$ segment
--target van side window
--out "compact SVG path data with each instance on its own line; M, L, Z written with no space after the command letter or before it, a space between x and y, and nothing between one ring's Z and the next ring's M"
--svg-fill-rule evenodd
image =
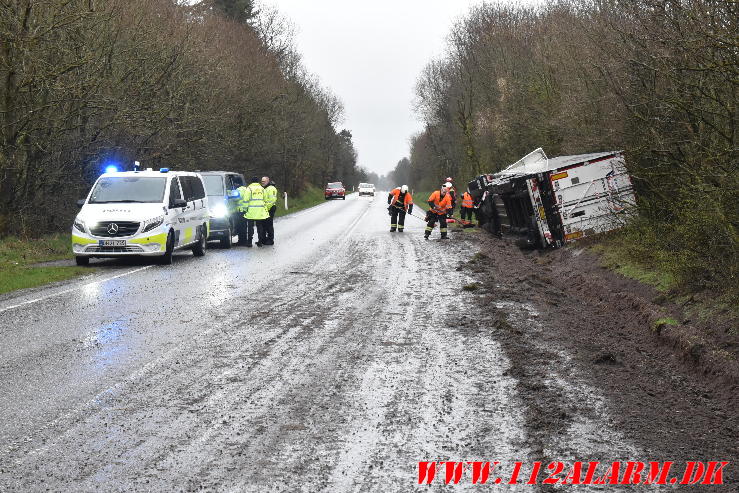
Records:
M191 182L191 177L187 176L180 176L180 182L182 186L183 193L185 201L190 202L194 200L193 196L193 192Z
M237 189L242 186L244 186L244 182L243 178L239 175L229 175L232 177L233 181L233 189Z
M171 179L170 187L169 204L170 208L174 206L174 199L181 199L182 195L180 189L177 178L176 177Z
M193 200L203 199L206 195L202 180L198 177L188 177L191 179L193 194Z

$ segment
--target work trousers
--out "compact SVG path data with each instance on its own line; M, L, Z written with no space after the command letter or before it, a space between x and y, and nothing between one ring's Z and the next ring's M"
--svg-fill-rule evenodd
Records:
M440 215L433 213L430 214L430 219L427 224L425 231L425 237L429 237L434 228L437 221L439 222L441 235L442 239L447 237L447 218L445 214Z
M248 237L247 228L247 219L243 216L244 212L240 212L237 214L236 225L236 230L239 238L238 243L240 245L245 245L247 242L247 235Z
M474 208L462 207L461 210L461 219L463 220L467 220L472 221Z
M276 211L276 206L272 206L269 211L269 217L264 220L264 228L265 244L272 245L274 244L274 219Z
M404 223L406 215L406 210L398 208L393 206L391 209L391 230L394 231L397 227L397 230L402 231L404 230Z
M258 237L258 242L265 245L265 235L264 224L265 220L259 220L247 219L247 245L251 245L252 243L254 232L254 227L256 226L257 233Z

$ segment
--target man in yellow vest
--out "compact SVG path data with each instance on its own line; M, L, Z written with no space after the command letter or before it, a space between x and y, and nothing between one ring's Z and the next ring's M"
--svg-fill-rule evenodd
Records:
M264 244L269 245L274 245L274 227L273 223L276 211L276 206L278 193L275 185L268 176L263 176L261 182L261 183L264 188L264 196L265 206L268 212L269 216L264 222L265 241Z
M264 190L257 176L253 176L250 180L250 184L246 187L242 186L238 190L240 194L239 209L243 214L246 221L246 237L245 246L252 247L252 243L255 225L257 230L258 240L255 244L259 247L263 246L265 240L264 231L264 220L268 218L269 214L265 206L264 195ZM239 243L242 244L241 237Z

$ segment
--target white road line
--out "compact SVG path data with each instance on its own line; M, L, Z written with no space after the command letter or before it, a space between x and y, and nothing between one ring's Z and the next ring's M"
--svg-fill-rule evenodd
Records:
M77 286L41 297L25 301L17 304L2 308L0 308L0 313L14 309L23 306L45 300L71 292L80 289L97 284L123 277L151 268L154 265L148 265L104 279Z

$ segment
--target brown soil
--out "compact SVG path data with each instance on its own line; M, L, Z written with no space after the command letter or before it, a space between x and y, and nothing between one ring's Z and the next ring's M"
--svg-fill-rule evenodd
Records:
M480 327L490 327L501 333L500 341L512 363L511 373L518 379L521 392L529 396L526 420L532 453L541 460L556 459L547 448L571 423L570 413L562 398L547 385L547 369L562 351L569 355L573 375L583 376L603 396L616 428L650 456L633 460L682 461L729 460L730 464L725 471L725 482L736 486L739 482L739 370L736 357L736 336L727 324L708 331L690 325L677 306L667 304L656 290L602 268L599 257L580 247L544 252L522 252L509 241L481 235L480 251L475 260L463 265L482 285L475 293L481 313L471 316ZM494 307L495 299L534 305L542 330L532 333L509 322L511 316ZM655 325L656 320L674 317L681 325Z

